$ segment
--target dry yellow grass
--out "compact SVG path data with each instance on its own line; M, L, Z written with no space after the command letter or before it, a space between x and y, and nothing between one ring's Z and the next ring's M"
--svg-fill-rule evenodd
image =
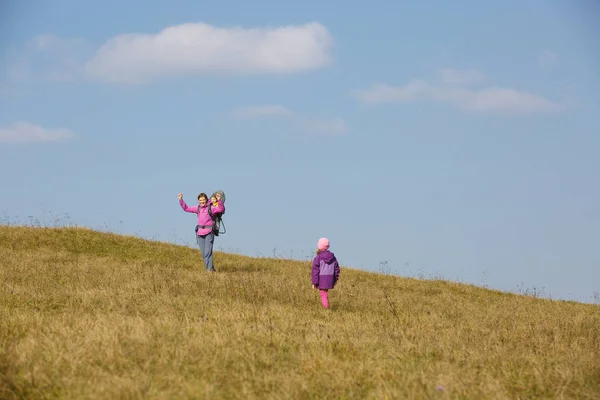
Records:
M454 283L400 278L343 268L339 286L331 292L332 311L321 310L318 292L310 288L310 263L271 259L261 259L216 253L217 274L206 274L198 250L168 244L73 228L0 227L0 399L96 399L141 398L147 399L224 398L263 399L346 398L365 399L374 398L449 399L600 398L600 306L538 299Z

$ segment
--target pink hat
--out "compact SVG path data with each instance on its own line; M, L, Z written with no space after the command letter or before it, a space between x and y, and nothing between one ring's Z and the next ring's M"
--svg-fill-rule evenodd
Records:
M329 249L330 244L328 239L326 238L320 238L318 241L318 249L323 251Z

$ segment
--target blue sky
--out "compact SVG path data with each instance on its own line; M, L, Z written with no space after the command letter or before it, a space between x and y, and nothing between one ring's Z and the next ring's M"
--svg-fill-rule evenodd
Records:
M328 236L342 265L377 271L385 261L387 270L406 276L422 274L513 291L533 287L555 298L590 302L600 289L600 192L598 178L600 171L600 84L599 7L591 1L419 2L253 2L143 1L86 3L70 0L1 3L0 15L0 212L13 221L56 220L193 246L194 215L182 212L176 199L180 191L191 205L200 191L224 190L227 195L226 234L216 240L217 247L242 254L308 258L320 236Z

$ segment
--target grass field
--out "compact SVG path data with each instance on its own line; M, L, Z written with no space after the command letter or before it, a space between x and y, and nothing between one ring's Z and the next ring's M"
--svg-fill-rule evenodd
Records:
M317 290L311 290L310 263L216 253L216 275L205 272L198 249L76 228L0 227L0 399L184 399L188 398L297 399L527 399L600 399L600 306L535 298L442 281L409 279L366 272L342 267L339 285L330 293L331 310L322 310Z

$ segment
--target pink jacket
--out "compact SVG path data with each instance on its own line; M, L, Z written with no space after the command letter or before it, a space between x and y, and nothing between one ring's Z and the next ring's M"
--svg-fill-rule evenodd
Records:
M189 207L182 198L179 202L183 210L187 212L193 213L197 213L198 217L197 223L200 227L197 232L197 235L201 236L209 234L212 230L213 221L208 213L207 209L210 204L211 208L213 215L217 214L221 214L225 212L225 208L223 203L219 200L217 206L213 206L209 201L203 208L199 205ZM200 212L197 211L200 207Z

